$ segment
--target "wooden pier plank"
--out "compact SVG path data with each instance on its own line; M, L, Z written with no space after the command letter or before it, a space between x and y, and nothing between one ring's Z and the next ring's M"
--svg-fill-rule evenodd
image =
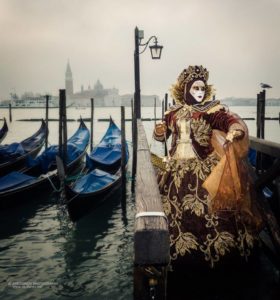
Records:
M258 193L258 197L257 197L260 209L267 227L270 236L276 251L277 251L278 255L280 254L280 229L275 212L272 209L267 199L263 196L262 192L262 188L267 184L275 182L277 184L279 180L280 156L280 144L262 139L250 136L250 147L260 153L266 154L275 158L274 164L271 167L258 177L251 169L251 174L254 179L254 187ZM272 252L272 256L274 255Z
M250 136L250 147L255 150L259 152L261 152L273 157L278 158L280 158L280 144L275 142L273 142L258 138Z
M155 265L159 264L166 265L169 263L169 235L167 221L165 217L159 216L143 216L145 217L140 217L135 220L135 238L134 243L135 253L135 257L134 261L136 265ZM137 162L136 185L136 214L144 212L163 212L163 209L154 169L151 162L150 152L143 125L141 120L137 120L138 136Z

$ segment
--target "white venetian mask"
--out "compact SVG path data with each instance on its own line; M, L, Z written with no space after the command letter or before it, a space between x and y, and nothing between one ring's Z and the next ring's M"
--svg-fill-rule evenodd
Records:
M192 85L189 92L197 102L202 102L204 98L205 94L206 86L205 88L205 83L201 80L196 80Z

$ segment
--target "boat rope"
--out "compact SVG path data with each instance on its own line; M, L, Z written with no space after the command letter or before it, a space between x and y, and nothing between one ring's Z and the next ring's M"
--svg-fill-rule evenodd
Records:
M61 192L62 188L60 187L61 188L56 188L56 187L49 176L47 176L47 178L49 181L54 191L58 193Z
M65 178L64 182L67 183L72 182L77 180L83 176L84 175L80 173L80 174L75 175L73 176L69 176L66 178Z
M88 172L84 173L84 168L85 170L86 166L85 164L82 169L81 169L79 174L72 176L68 176L68 177L64 179L64 181L67 185L67 183L71 183L75 184L77 180L81 178L82 177L87 174L87 173Z
M39 177L42 178L47 178L49 181L54 191L58 193L61 192L62 188L61 186L59 189L58 189L52 181L51 178L51 176L56 174L58 172L55 170L50 172L46 173L48 174L43 174Z

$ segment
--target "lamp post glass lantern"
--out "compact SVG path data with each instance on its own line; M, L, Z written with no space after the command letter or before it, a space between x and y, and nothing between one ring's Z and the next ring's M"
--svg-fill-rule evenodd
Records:
M135 100L134 108L134 112L137 119L142 117L141 116L141 102L140 81L140 75L139 58L140 54L144 53L147 48L147 47L152 40L154 41L154 45L149 46L151 54L152 59L160 59L163 47L164 46L158 45L157 37L156 36L152 36L144 43L141 42L144 37L144 30L139 30L137 26L135 29L135 42L134 63L135 81L135 85L134 102ZM139 51L139 47L144 47L144 48L140 53Z
M157 44L157 40L155 40L155 45L149 46L151 53L152 60L153 59L159 59L161 58L161 54L163 46L161 46Z

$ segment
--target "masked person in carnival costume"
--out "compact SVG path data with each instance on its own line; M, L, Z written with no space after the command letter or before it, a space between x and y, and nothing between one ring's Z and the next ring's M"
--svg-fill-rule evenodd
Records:
M158 182L165 212L168 219L170 238L170 251L171 261L173 266L196 262L200 264L205 262L211 267L235 257L246 259L250 256L257 239L257 234L261 223L261 219L254 205L253 192L246 159L249 144L247 127L238 116L230 112L217 100L213 100L213 87L207 84L209 72L202 66L190 66L179 75L176 84L172 86L171 93L177 104L165 112L164 122L156 125L154 132L154 139L163 142L172 134L171 149L158 174Z

